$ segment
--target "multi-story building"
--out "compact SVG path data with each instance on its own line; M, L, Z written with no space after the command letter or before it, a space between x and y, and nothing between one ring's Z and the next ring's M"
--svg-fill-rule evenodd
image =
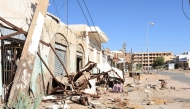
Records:
M141 52L137 53L133 53L133 64L136 64L141 63L143 67L144 66L152 66L153 63L156 58L159 57L163 56L165 58L165 62L171 60L173 60L173 53L171 52L152 52L148 53L148 54L145 52ZM149 54L149 56L147 55Z

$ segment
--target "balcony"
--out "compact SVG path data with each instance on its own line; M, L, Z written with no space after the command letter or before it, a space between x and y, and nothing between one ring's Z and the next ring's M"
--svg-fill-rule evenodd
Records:
M101 43L105 43L109 40L105 33L102 31L101 31L99 27L95 26L96 27L92 26L94 27L88 27L88 35L90 38L96 40ZM97 39L95 39L95 38L96 38Z

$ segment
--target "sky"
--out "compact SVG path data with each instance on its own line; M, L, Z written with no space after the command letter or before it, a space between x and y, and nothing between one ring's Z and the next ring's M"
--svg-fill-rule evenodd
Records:
M109 39L108 42L103 44L103 49L109 48L111 50L121 50L123 47L123 43L126 43L126 51L129 52L146 52L148 47L150 52L173 52L174 55L180 54L186 51L190 51L190 20L186 17L190 17L190 6L188 0L183 0L183 7L185 14L183 13L182 6L182 0L50 0L48 11L49 12L60 18L63 23L68 24L85 24L93 26L93 21L95 26L99 26L100 29L106 34ZM154 26L150 25L150 21L154 23ZM85 3L88 9L85 8ZM83 9L81 11L80 5ZM90 13L91 17L89 16L88 12ZM148 44L146 42L148 38ZM146 33L148 29L148 34Z

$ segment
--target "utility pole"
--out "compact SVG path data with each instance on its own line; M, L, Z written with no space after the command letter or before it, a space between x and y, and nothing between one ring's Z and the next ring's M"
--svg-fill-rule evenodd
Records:
M125 56L126 52L126 43L123 43L123 47L124 59L126 59L126 54ZM124 60L123 65L123 72L125 72L125 64L126 60Z
M144 73L144 59L145 61L144 56L144 48L142 46L142 73Z
M132 47L131 49L131 71L133 71L133 58L132 51Z
M126 53L126 43L123 43L123 52Z
M15 77L14 78L7 105L10 107L14 107L16 103L17 104L18 104L19 96L19 94L23 95L25 99L28 95L29 97L29 89L30 81L34 65L34 62L37 55L36 54L38 50L39 41L42 33L42 29L44 25L44 18L46 14L49 1L50 0L39 0L39 1L37 4L35 12L32 18L33 18L31 23L25 43L22 53L20 61L16 71Z

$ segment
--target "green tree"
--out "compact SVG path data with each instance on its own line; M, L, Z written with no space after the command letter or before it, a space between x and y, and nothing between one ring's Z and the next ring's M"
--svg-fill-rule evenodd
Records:
M157 67L165 65L164 64L164 62L165 60L163 56L159 57L158 57L154 60L153 65L153 67Z
M139 70L142 68L142 63L138 63L137 65L136 63L136 69Z

